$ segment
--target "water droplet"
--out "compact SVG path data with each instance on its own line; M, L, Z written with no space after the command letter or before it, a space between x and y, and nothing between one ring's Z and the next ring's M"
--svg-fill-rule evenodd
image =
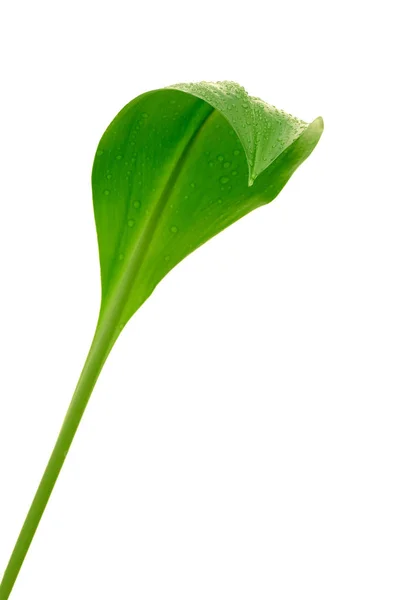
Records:
M218 157L217 157L220 162L222 162L224 160L224 156L222 155L218 155Z
M195 188L195 183L191 183L190 186L191 188Z
M122 155L117 155L116 158L117 160L121 160L122 159Z
M222 198L218 198L217 201L218 204L222 204Z
M135 220L133 219L129 219L128 221L128 225L129 227L133 227L134 223L135 225Z
M170 230L172 233L176 233L178 232L178 228L176 226L172 226L170 229Z
M170 255L165 255L164 259L167 263L170 259Z
M133 204L133 205L135 209L139 209L141 206L141 202L139 201L135 201Z
M233 154L236 156L238 156L240 154L240 150L236 149Z
M108 196L110 193L111 192L107 189L105 190L104 191L104 195Z
M147 114L149 113L144 112L141 114L142 117L146 119L146 117L147 119L149 115Z
M112 175L111 174L107 174L107 178L109 181L112 177Z
M97 152L97 156L102 156L104 153L104 151L102 150L98 150Z
M225 184L229 182L229 178L225 176L224 176L220 178L220 183Z
M235 169L233 172L232 170L232 175L235 176L237 175L237 171Z
M213 167L214 166L214 162L213 161L209 161L209 163L208 163L210 167Z
M228 161L224 163L223 167L225 168L229 168L231 165L232 164Z

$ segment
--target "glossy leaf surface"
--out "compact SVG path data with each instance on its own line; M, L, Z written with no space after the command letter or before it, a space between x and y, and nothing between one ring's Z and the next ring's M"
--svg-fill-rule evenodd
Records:
M223 229L252 210L273 200L296 169L313 150L322 132L322 119L318 118L310 125L248 95L242 87L230 82L216 83L183 84L143 94L131 102L118 114L101 139L94 163L92 179L94 206L100 253L103 307L109 302L120 285L124 288L124 305L121 309L121 325L125 323L150 294L167 272L192 251Z

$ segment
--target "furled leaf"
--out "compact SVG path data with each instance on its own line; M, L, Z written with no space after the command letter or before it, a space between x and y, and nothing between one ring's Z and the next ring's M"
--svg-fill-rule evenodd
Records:
M324 126L320 117L309 125L247 94L241 86L230 82L215 83L181 84L143 94L132 101L117 115L101 139L95 159L92 178L94 206L99 245L102 283L102 311L110 303L118 302L121 328L147 298L165 274L192 251L223 229L252 210L274 199L296 169L309 155L319 140Z
M98 324L90 350L56 443L0 584L0 600L8 599L70 447L95 384L108 355L123 326L150 294L167 272L192 251L223 229L252 210L273 200L296 169L313 150L322 132L323 124L320 118L309 125L255 98L249 97L243 88L233 82L216 83L182 84L144 94L132 101L118 114L101 139L94 163L92 176L94 208L98 236L102 284L102 301Z

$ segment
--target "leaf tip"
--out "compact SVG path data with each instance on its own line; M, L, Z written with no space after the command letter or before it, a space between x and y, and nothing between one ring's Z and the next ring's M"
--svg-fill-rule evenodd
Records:
M320 116L313 121L313 124L317 130L319 130L321 135L324 129L324 122L322 117Z

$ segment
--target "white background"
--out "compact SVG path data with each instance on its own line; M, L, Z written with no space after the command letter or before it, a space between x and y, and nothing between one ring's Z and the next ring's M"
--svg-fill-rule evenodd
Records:
M90 343L97 316L100 288L90 184L91 164L99 137L120 108L139 93L176 82L232 79L269 102L308 121L322 114L326 131L312 156L297 172L276 201L241 220L185 260L161 284L124 331L106 365L12 596L13 600L160 600L263 600L398 599L400 595L400 418L399 155L398 32L395 2L294 2L49 2L7 1L1 8L1 57L0 354L0 573L5 566L63 418Z

